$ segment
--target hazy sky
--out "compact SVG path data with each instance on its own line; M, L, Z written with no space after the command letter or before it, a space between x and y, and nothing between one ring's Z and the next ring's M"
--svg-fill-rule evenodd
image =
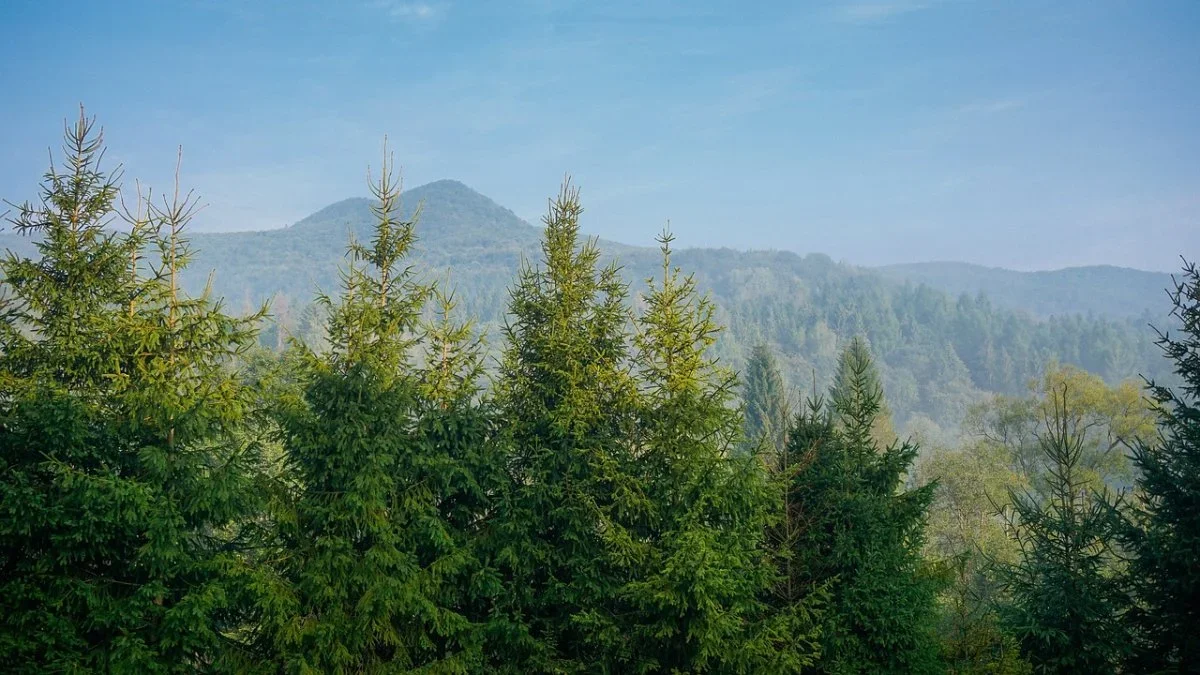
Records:
M1028 270L1101 262L1172 271L1179 254L1200 258L1200 1L905 0L789 2L416 1L202 0L81 1L1 0L0 13L0 195L15 200L30 197L65 118L82 102L106 125L111 159L126 163L127 173L165 187L179 143L184 147L184 179L211 203L198 226L222 230L284 226L337 199L363 194L366 166L378 165L382 136L388 133L410 186L445 177L459 179L534 222L567 171L583 188L587 231L630 243L649 243L668 218L681 244L818 251L859 264L955 259Z

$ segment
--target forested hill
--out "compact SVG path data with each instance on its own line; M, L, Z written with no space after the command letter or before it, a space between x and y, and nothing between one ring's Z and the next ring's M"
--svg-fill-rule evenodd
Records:
M1163 289L1171 287L1170 274L1103 265L1078 267L1049 271L1023 272L959 262L928 262L892 265L876 268L883 275L903 281L926 284L955 295L985 293L999 305L1024 309L1040 317L1077 313L1090 313L1121 318L1135 318L1159 314L1167 299Z
M1017 392L1051 360L1075 364L1111 380L1162 373L1161 361L1145 322L1122 317L1122 299L1111 294L1113 318L1078 313L1106 309L1077 292L1078 279L1037 276L1039 293L1061 299L1011 302L1030 311L1012 310L977 294L955 296L933 287L950 285L930 277L925 285L896 280L896 270L875 271L835 262L825 255L688 248L685 234L673 261L696 276L701 287L711 292L720 310L719 320L729 327L717 348L737 368L753 344L763 341L773 344L781 355L784 373L793 387L823 386L832 376L840 344L854 334L866 335L879 362L891 405L901 426L915 416L927 418L943 428L957 426L967 405L988 392ZM184 281L194 289L202 288L211 271L214 292L227 298L233 309L248 308L265 298L275 297L275 310L292 332L303 332L303 310L318 289L335 292L348 236L369 239L372 220L368 199L349 199L330 206L281 230L226 233L192 233L196 259ZM509 286L522 259L538 260L540 229L459 182L443 179L405 192L405 207L424 206L417 232L419 265L436 278L450 277L466 312L477 317L496 339L495 328L503 319ZM637 292L647 277L661 274L658 250L601 242L604 253L617 258ZM12 234L4 234L0 245L28 250L29 242ZM964 290L971 287L965 271L957 281ZM1168 310L1165 295L1155 318ZM1062 315L1043 320L1034 315Z

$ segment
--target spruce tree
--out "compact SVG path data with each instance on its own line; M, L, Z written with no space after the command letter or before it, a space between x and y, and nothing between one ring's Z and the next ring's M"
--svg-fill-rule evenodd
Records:
M783 449L791 416L785 387L774 354L766 344L758 344L753 348L746 365L745 380L743 386L743 401L745 420L745 440L752 448L761 443L765 443L768 450L777 453Z
M770 613L763 599L776 577L763 548L763 533L775 507L773 491L757 458L734 452L741 440L742 417L733 405L736 377L709 354L720 330L713 319L714 307L707 297L698 296L695 279L671 267L669 233L659 238L663 256L662 278L656 283L651 279L646 312L639 318L635 360L641 388L638 461L643 480L635 525L619 551L620 558L632 560L627 582L618 595L633 611L617 613L613 623L630 625L634 662L621 669L632 672L795 672L812 661L813 627L799 611Z
M1012 507L1004 512L1011 536L1021 549L1017 562L999 567L1007 599L1001 606L1002 616L1035 672L1070 673L1114 672L1126 652L1128 641L1122 620L1127 596L1113 576L1114 559L1105 506L1087 487L1081 464L1085 443L1084 419L1070 407L1069 392L1065 386L1051 393L1053 410L1039 435L1039 445L1046 458L1047 472L1044 498L1029 491L1011 496Z
M1171 293L1172 315L1180 324L1179 334L1160 333L1158 343L1165 356L1174 362L1180 385L1175 389L1151 383L1150 393L1157 406L1159 438L1143 439L1133 447L1133 461L1139 473L1136 497L1119 531L1121 544L1133 554L1127 577L1137 602L1129 614L1136 641L1136 651L1130 666L1132 671L1190 673L1200 671L1200 272L1194 264L1185 262L1183 273Z
M490 403L481 398L484 345L472 322L456 320L457 303L453 294L434 288L435 318L424 327L425 344L416 434L420 446L412 460L426 463L425 475L435 481L430 488L436 496L436 517L444 521L443 534L453 539L447 548L456 551L456 556L439 563L449 571L442 589L442 601L446 607L457 607L464 618L472 622L472 649L484 648L494 600L504 590L496 571L486 564L486 544L493 530L495 501L507 488L507 476L498 436L500 420ZM488 663L483 655L469 664L473 673L485 669Z
M445 501L462 479L462 459L420 426L423 390L449 406L456 396L454 379L433 380L412 362L420 335L420 317L430 291L404 264L414 242L419 209L410 219L400 219L399 190L386 150L377 184L373 184L375 227L370 244L352 243L340 299L319 298L328 312L327 349L319 354L297 344L294 358L302 387L299 395L282 403L278 415L286 459L296 478L297 492L291 505L277 517L280 545L277 583L264 594L262 639L266 660L289 671L341 673L422 669L462 672L477 666L481 651L472 624L460 611L464 576L471 568L471 554L445 510ZM437 372L463 371L448 356ZM453 336L442 336L448 353Z
M809 511L814 494L811 484L801 480L801 475L811 468L818 453L827 451L822 446L833 441L835 431L830 413L822 398L815 395L806 399L803 406L793 416L788 434L788 441L777 454L764 459L781 498L782 508L778 519L767 528L767 543L779 573L770 595L772 604L782 610L802 608L808 603L818 606L827 601L830 580L820 578L806 563L804 549L812 544L815 531L811 529L815 514Z
M786 598L824 588L831 595L821 623L821 656L816 670L831 673L872 672L917 673L939 670L934 630L935 602L940 583L921 558L927 508L932 500L932 485L903 491L904 476L918 452L912 444L895 442L881 449L872 434L883 402L868 358L845 358L842 364L848 364L828 403L810 399L791 427L786 455L786 507L792 529L775 537L786 549L782 553L785 588L776 596Z
M862 408L867 399L877 401L871 405L874 411L870 426L870 437L880 446L887 446L897 439L890 410L883 392L882 381L871 354L870 347L865 337L855 336L839 355L837 369L830 392L830 400L836 405L843 400L843 407L854 406ZM855 397L864 398L862 402L850 401Z
M82 113L76 123L67 126L64 167L47 172L40 203L19 206L13 222L18 230L37 237L38 260L9 255L1 264L5 287L0 343L0 657L6 668L27 672L193 672L212 668L221 659L241 614L233 602L243 540L239 524L257 510L258 447L238 433L250 401L229 364L253 344L257 315L235 320L206 295L186 298L178 288L178 275L191 258L183 233L197 202L176 189L172 199L156 203L139 195L128 233L118 233L106 227L117 212L118 176L102 170L103 136Z
M568 672L586 669L611 672L632 656L622 626L612 626L609 611L622 584L621 570L609 553L611 542L628 538L621 521L630 515L616 505L637 499L631 436L636 387L629 371L627 289L615 265L600 266L600 253L594 240L579 245L579 218L582 211L577 190L566 184L550 205L543 237L541 267L523 265L511 294L504 352L494 394L504 421L511 490L497 503L497 526L490 539L495 562L503 574L506 591L499 600L489 633L496 639L497 668L513 672Z

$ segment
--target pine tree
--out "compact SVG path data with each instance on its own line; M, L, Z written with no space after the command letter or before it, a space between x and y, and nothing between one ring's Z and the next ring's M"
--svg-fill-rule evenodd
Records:
M813 466L817 453L823 453L825 444L833 442L835 431L830 413L822 398L815 395L806 399L803 407L793 415L788 434L788 441L778 453L766 459L766 465L774 480L782 497L782 512L777 520L768 527L768 544L780 573L771 594L773 604L782 609L802 607L809 598L815 605L826 601L829 579L819 579L812 569L806 567L802 549L810 545L815 532L812 528L816 514L809 510L813 495L812 485L799 479Z
M1179 335L1160 333L1158 343L1165 356L1173 361L1180 384L1177 390L1151 383L1150 393L1157 406L1159 433L1157 439L1144 439L1133 447L1133 461L1140 475L1136 485L1138 501L1129 508L1128 519L1119 530L1123 546L1133 553L1127 576L1137 602L1130 614L1137 649L1130 666L1132 671L1191 673L1200 671L1200 271L1193 263L1185 263L1183 276L1172 291L1173 315L1180 323Z
M608 611L623 581L609 553L610 542L627 537L617 502L634 500L632 434L635 387L628 369L628 329L627 290L616 265L599 266L600 253L594 240L579 246L580 195L567 183L551 203L543 237L542 267L523 266L511 295L505 347L494 395L503 419L512 489L498 502L497 526L491 537L494 560L503 573L506 593L500 598L490 631L497 641L497 667L512 672L614 670L616 663L630 660L630 647L620 628L610 627Z
M265 658L289 671L343 673L383 670L433 669L463 673L478 664L480 648L472 623L459 612L464 576L472 567L471 553L446 512L446 502L463 479L461 458L421 427L423 391L450 406L456 385L424 375L411 361L420 338L420 315L431 290L403 265L414 243L419 210L408 220L398 218L400 193L386 150L374 197L375 231L369 246L352 242L340 300L319 299L328 311L328 349L321 354L296 345L301 395L280 405L279 420L286 457L299 483L293 504L278 517L281 545L278 582L262 600ZM463 371L447 357L437 372ZM442 335L448 352L454 336Z
M832 403L846 407L855 406L861 408L867 400L877 401L870 406L875 409L870 426L870 437L880 446L888 446L897 440L891 415L883 390L882 383L878 370L871 355L870 348L865 338L855 336L839 356L836 374L830 392L830 398ZM861 397L862 401L849 400L855 397Z
M935 602L940 583L921 559L926 513L932 498L932 486L903 491L904 475L918 453L910 443L894 443L884 448L877 447L872 431L882 405L880 389L874 382L869 358L842 357L845 367L840 386L832 391L830 403L810 399L793 424L780 472L789 480L785 489L788 530L777 534L786 586L776 591L781 600L823 589L831 595L821 623L821 656L816 670L831 673L868 672L921 673L939 670L934 630Z
M1019 561L999 568L1008 600L1001 608L1003 618L1036 672L1071 673L1114 672L1129 645L1122 621L1126 594L1113 577L1114 560L1104 504L1087 489L1080 461L1084 451L1086 427L1081 416L1070 408L1068 386L1051 392L1053 411L1039 436L1040 447L1047 460L1047 486L1044 499L1029 491L1011 496L1012 508L1005 511L1010 535L1020 547Z
M435 304L435 319L424 322L424 366L420 374L421 401L441 409L448 409L457 405L476 401L481 391L481 380L484 374L482 339L476 335L473 321L457 322L455 316L458 305L454 293L435 287L430 290Z
M644 512L638 512L628 541L620 542L619 557L631 560L629 578L619 595L633 610L618 613L614 621L630 627L635 662L621 669L633 672L795 672L812 661L813 625L806 625L798 612L770 613L763 599L776 577L764 553L762 537L774 506L774 495L757 458L734 452L741 440L742 419L733 403L736 375L720 366L709 354L719 332L711 302L697 293L695 279L670 266L670 234L659 238L663 255L662 279L656 283L651 279L646 312L639 318L635 359L641 387L639 464L642 468Z
M83 112L66 130L65 167L47 172L40 203L19 206L13 223L19 231L37 236L38 260L9 255L1 264L6 286L0 341L0 657L6 667L27 672L196 672L219 661L241 613L234 602L243 530L237 525L257 510L258 446L238 433L250 401L229 364L253 344L257 315L234 320L206 295L187 298L178 289L178 275L191 258L183 233L197 202L176 188L173 198L157 204L139 194L129 233L120 234L105 227L117 213L118 175L102 170L103 138Z
M791 414L785 387L773 353L767 345L759 344L754 347L747 362L745 380L743 387L743 401L745 420L745 438L747 443L754 447L763 442L771 452L780 452L784 447Z
M495 500L505 492L507 476L498 436L499 417L486 400L481 400L484 346L471 321L456 321L457 304L453 294L434 288L435 319L426 323L424 364L421 374L421 391L416 432L421 447L413 457L427 462L426 475L438 481L433 487L437 498L437 516L445 522L444 534L453 538L452 546L457 553L452 569L456 582L443 584L445 606L458 608L465 618L475 623L472 648L483 648L495 598L503 591L501 580L493 568L484 564L487 556L486 544L493 528ZM471 671L483 670L487 661L471 662Z

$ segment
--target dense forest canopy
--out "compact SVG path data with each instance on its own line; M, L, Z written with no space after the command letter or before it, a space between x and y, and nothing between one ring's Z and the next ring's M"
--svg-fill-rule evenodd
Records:
M1164 299L1163 290L1170 285L1168 274L1102 265L1033 272L1023 272L955 262L928 262L890 265L876 268L883 275L904 281L928 285L955 295L984 293L1001 306L1020 307L1039 317L1073 314L1090 314L1120 318L1135 318L1154 317Z
M1022 394L1051 361L1076 365L1113 383L1143 375L1161 378L1169 375L1155 350L1150 323L1162 324L1167 275L1093 267L1047 274L954 268L954 275L934 274L924 267L909 275L899 268L876 270L835 262L821 254L681 248L673 254L677 263L695 273L699 290L710 293L725 327L714 352L734 368L744 369L754 344L766 343L778 353L784 381L795 389L829 385L839 350L854 336L865 337L878 364L898 430L919 430L931 437L953 439L967 407L993 393ZM281 346L287 333L316 339L310 299L316 291L336 288L347 239L368 240L372 229L372 200L357 197L334 204L290 226L279 230L192 234L195 262L180 274L185 288L198 293L211 280L214 295L225 298L233 309L249 312L268 299L284 334L268 327L263 340ZM537 259L540 230L459 182L443 180L406 191L398 207L407 217L421 206L422 236L414 247L413 264L428 279L450 282L462 311L478 320L483 331L494 338L506 316L507 288L522 261ZM617 262L634 295L643 296L658 264L656 250L601 241L602 256ZM14 250L29 251L30 241L10 234L0 240Z
M551 201L540 231L453 182L426 185L427 209L406 208L387 148L368 200L344 202L284 231L190 237L197 200L177 185L164 196L120 186L120 170L104 166L100 129L80 111L36 201L15 206L10 221L21 238L0 262L0 661L15 672L874 673L1192 673L1200 664L1200 270L1188 262L1169 288L1154 339L1127 321L1075 314L1043 320L977 296L951 295L809 255L676 249L667 230L657 251L607 245L582 235L582 194L567 181ZM219 270L212 283L198 283L205 259Z

